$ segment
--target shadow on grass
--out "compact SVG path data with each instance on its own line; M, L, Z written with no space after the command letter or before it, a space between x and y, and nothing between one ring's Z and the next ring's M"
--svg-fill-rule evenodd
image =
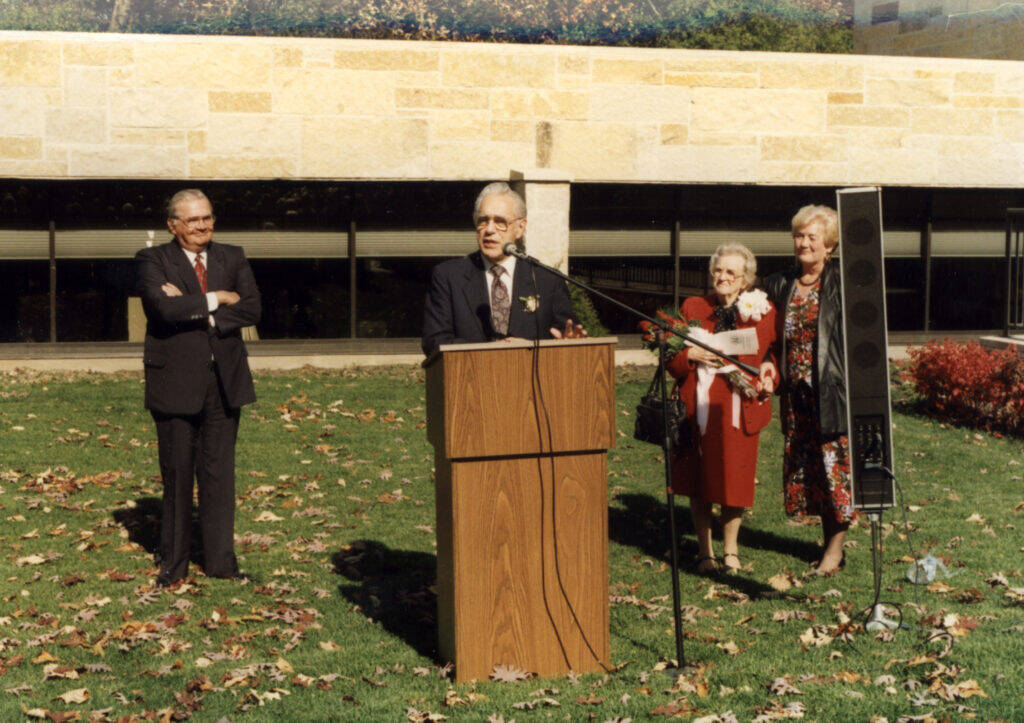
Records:
M353 584L340 584L338 590L345 599L357 605L367 617L377 621L389 632L403 639L421 655L437 660L436 596L430 589L436 579L436 556L429 553L392 549L377 540L360 540L331 556L335 571Z
M626 494L618 497L617 501L626 508L609 507L609 536L612 541L639 549L644 554L669 563L668 515L665 501L646 494ZM757 529L745 524L740 529L739 542L741 549L746 548L776 552L810 562L817 560L822 549L814 543L779 535L772 531ZM697 548L689 507L681 504L676 496L676 526L681 538L679 548L680 570L697 577ZM753 597L770 596L777 593L769 586L742 573L719 577L718 581ZM715 535L719 540L721 536L716 520Z
M139 545L152 555L158 555L161 533L162 499L155 497L142 497L135 500L135 507L128 509L118 509L113 514L113 519L127 530L130 541ZM203 564L202 543L202 535L197 513L194 508L191 523L190 552L190 563L199 565Z

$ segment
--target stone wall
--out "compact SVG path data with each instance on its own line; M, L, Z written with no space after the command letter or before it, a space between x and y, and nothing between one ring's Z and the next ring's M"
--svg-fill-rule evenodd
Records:
M1024 187L1024 62L710 51L351 40L2 32L0 36L0 177L207 179L288 178L317 179L507 179L511 168L552 169L574 181Z
M1001 0L855 0L854 52L884 55L908 55L937 57L1024 60L1024 2Z

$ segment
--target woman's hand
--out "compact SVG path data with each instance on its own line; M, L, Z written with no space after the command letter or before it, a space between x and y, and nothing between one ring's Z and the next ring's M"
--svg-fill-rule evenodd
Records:
M763 362L760 367L758 379L755 384L755 388L762 394L770 394L774 391L775 385L774 381L777 371L774 365L770 362Z
M716 354L696 346L692 346L689 350L688 358L691 362L703 364L714 367L722 367L722 359Z

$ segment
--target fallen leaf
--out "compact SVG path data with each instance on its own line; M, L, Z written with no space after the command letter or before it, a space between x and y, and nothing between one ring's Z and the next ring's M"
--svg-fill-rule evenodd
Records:
M79 704L84 703L89 700L90 696L88 689L84 688L70 690L58 696L58 698L67 704Z
M531 674L514 666L499 664L494 666L489 678L493 680L503 682L515 682L533 677Z

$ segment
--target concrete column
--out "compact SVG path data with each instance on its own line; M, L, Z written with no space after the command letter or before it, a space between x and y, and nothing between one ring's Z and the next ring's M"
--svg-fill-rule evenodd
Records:
M569 253L569 217L571 176L566 172L544 168L529 168L510 171L510 184L526 199L528 218L525 239L527 252L542 262L567 273Z

